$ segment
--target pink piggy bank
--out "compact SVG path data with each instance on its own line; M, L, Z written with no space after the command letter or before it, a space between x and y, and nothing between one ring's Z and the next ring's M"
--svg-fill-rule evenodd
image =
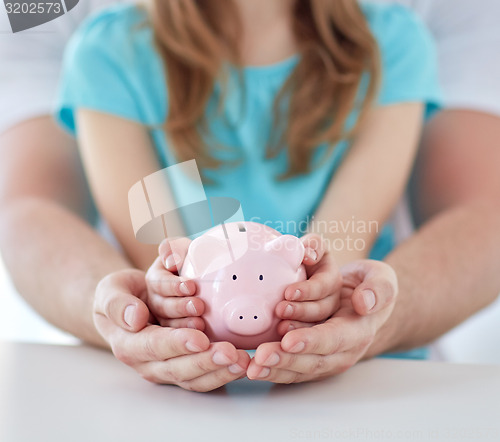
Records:
M190 246L181 273L183 277L194 280L197 285L197 295L204 301L206 308L203 317L206 324L205 332L211 341L228 341L241 349L255 349L260 343L277 341L281 338L277 331L277 326L280 320L275 314L275 307L284 297L284 291L289 284L307 279L303 261L305 249L300 240L294 236L281 234L268 226L252 222L239 222L223 224L211 229L193 241Z

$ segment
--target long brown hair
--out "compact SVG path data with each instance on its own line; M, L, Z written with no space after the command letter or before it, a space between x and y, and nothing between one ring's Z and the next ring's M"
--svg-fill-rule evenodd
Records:
M319 144L328 143L331 151L337 142L353 135L375 98L380 74L380 63L377 43L356 0L294 0L292 24L301 59L276 98L274 105L274 127L282 136L267 146L266 158L274 157L285 145L288 149L289 169L282 178L308 172L314 150ZM165 130L180 161L196 158L202 167L215 168L220 162L210 156L203 140L208 131L204 115L208 101L214 90L215 81L221 79L222 68L226 61L240 67L239 46L241 39L237 7L232 0L153 0L151 14L156 44L165 64L168 86L169 107ZM346 131L346 119L355 107L359 112L358 124L350 131ZM364 75L368 81L362 97L358 93Z

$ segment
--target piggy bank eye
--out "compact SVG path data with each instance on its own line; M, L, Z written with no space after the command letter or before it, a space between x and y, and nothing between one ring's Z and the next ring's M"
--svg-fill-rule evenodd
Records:
M262 281L263 279L263 275L261 275L263 274L259 275L259 280Z
M237 275L233 274L232 279L235 280L237 279Z

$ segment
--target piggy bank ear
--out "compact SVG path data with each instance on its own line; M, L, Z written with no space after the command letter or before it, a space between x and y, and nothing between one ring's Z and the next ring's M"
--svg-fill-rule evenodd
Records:
M226 240L221 240L209 235L203 235L192 242L189 248L188 255L194 270L195 274L200 276L215 271L232 263L228 244Z
M304 258L305 249L301 241L297 237L290 235L282 235L265 244L265 250L278 255L288 262L293 269L297 270L300 266Z

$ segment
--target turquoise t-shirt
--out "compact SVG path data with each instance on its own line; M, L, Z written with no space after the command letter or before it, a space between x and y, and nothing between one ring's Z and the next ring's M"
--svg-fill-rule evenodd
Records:
M237 166L227 164L216 171L202 171L215 182L204 185L207 197L231 197L240 201L246 221L265 222L283 233L301 234L297 227L305 225L311 218L322 199L325 191L349 147L348 142L340 142L326 160L321 154L327 146L318 146L313 159L317 167L310 173L279 182L275 178L287 169L287 154L284 149L275 159L265 159L265 153L272 129L273 105L276 95L299 61L298 55L269 66L243 68L241 84L234 68L221 114L218 110L218 90L217 84L207 107L206 114L212 136L220 145L232 147L226 152L209 145L210 154L218 158L241 160ZM72 38L66 50L56 113L58 121L72 133L76 133L75 112L78 108L86 108L119 116L148 126L162 167L178 163L162 128L168 114L168 97L163 64L153 44L153 34L145 12L132 5L116 5L86 20ZM436 55L431 37L422 23L406 8L396 5L365 4L363 9L370 27L379 44L382 60L382 82L377 101L380 106L406 102L424 102L428 113L439 106L440 94L438 83ZM382 230L370 257L381 260L394 246L392 231L388 226ZM357 115L353 112L348 119L347 126L355 124Z

